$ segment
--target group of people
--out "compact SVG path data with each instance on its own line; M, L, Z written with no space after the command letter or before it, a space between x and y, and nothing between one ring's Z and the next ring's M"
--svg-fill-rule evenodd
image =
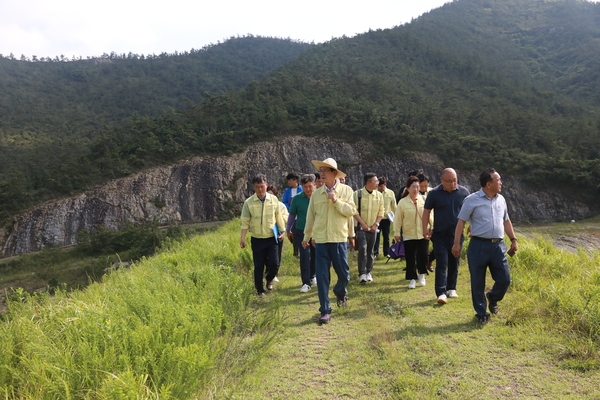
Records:
M405 187L397 195L387 187L387 179L371 172L364 175L364 186L355 191L345 183L346 174L339 170L335 159L312 160L316 173L299 176L290 173L287 177L288 185L279 203L276 189L269 186L265 175L257 174L252 181L255 194L243 202L240 247L246 248L246 235L250 231L254 265L254 280L258 296L265 296L264 281L268 290L272 290L277 277L281 255L281 247L285 235L294 245L294 253L299 259L302 284L300 292L306 293L316 284L320 306L320 323L329 323L332 312L329 294L332 266L337 277L333 290L338 306L345 307L348 301L347 288L351 276L347 250L356 249L359 283L364 284L374 281L373 272L374 261L378 256L380 237L383 237L383 254L387 255L390 247L390 229L393 223L393 239L404 244L406 263L406 277L409 289L426 285L426 276L433 271L431 264L435 259L435 292L437 304L446 304L449 298L458 298L456 287L465 227L469 223L470 240L467 256L471 281L472 300L477 319L482 323L487 323L491 313L498 313L498 302L502 300L510 284L510 275L507 254L512 256L518 249L517 239L508 214L506 202L501 194L502 182L499 173L493 169L482 171L480 178L481 189L471 195L466 187L459 185L456 171L451 168L444 169L441 175L441 184L434 188L429 188L429 178L421 171L410 171ZM485 292L485 280L487 267L495 283L490 291ZM505 233L510 240L509 250L504 240Z

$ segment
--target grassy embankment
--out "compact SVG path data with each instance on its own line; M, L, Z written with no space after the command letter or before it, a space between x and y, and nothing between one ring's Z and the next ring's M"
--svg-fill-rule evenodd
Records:
M600 328L600 253L560 251L544 239L521 239L519 254L511 260L513 284L498 313L483 328L473 319L466 262L461 268L458 291L461 297L439 307L433 295L433 274L426 287L408 290L403 279L402 262L376 262L373 284L362 286L356 283L355 261L351 257L352 277L348 309L335 309L330 325L319 326L316 290L300 295L296 262L287 243L279 284L265 299L255 299L250 278L242 273L250 263L250 253L238 248L238 221L234 221L212 234L194 238L158 256L141 262L130 270L117 272L82 292L42 300L40 304L15 305L13 312L2 325L0 383L9 398L237 398L241 399L388 398L578 398L596 398L600 366L599 338Z

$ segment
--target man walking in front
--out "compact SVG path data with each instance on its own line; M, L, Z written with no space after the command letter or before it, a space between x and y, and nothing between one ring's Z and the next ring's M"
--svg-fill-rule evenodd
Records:
M266 267L267 290L273 290L273 280L276 276L279 263L278 254L278 241L283 240L286 227L283 220L278 200L276 196L267 193L267 177L262 174L257 174L252 181L255 194L248 198L244 203L241 214L241 229L240 248L246 248L246 236L249 230L251 237L251 246L253 255L255 287L259 296L264 296L265 292L263 284L263 279Z
M465 223L469 221L471 230L471 237L467 252L467 257L471 280L471 288L473 305L479 322L484 324L488 321L490 314L485 311L488 304L491 314L498 314L498 302L502 300L511 282L510 273L504 240L505 232L511 241L508 254L512 256L518 249L517 239L507 211L507 205L505 199L500 193L502 186L501 176L492 168L484 171L480 176L481 189L466 198L459 213L452 252L455 257L459 257L462 245L460 238L463 234ZM494 284L490 292L484 293L485 287L486 270L488 265Z
M354 192L353 198L354 202L358 209L357 214L354 216L357 222L356 237L358 244L358 263L359 283L373 282L372 272L375 258L374 251L376 237L384 213L383 196L377 189L379 181L375 173L366 173L364 176L364 187Z
M347 253L348 239L350 239L350 245L354 245L353 217L356 213L356 207L353 201L353 191L349 186L339 183L338 178L346 175L338 170L336 161L330 157L323 161L313 160L312 162L324 180L324 185L314 191L310 199L304 231L303 247L307 248L312 237L315 243L315 268L320 309L320 323L328 323L330 319L332 310L330 306L329 295L330 275L329 271L331 263L337 275L337 282L333 289L338 305L346 306L347 298L346 293L350 276Z
M425 202L422 219L424 238L432 240L436 260L435 277L435 290L438 304L446 304L448 298L458 298L456 288L459 264L459 258L452 254L452 249L454 242L454 234L458 219L458 215L464 200L469 194L468 189L458 184L458 178L455 170L451 168L445 168L441 176L441 184L429 192ZM434 221L433 230L428 229L430 213L434 211ZM462 235L459 239L461 244L464 239Z

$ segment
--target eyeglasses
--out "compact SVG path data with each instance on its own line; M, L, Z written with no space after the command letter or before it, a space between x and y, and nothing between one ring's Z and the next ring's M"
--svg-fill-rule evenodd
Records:
M331 169L327 168L321 168L317 171L321 174L328 172L331 172Z
M442 178L442 181L449 184L453 183L457 183L457 179L446 179Z

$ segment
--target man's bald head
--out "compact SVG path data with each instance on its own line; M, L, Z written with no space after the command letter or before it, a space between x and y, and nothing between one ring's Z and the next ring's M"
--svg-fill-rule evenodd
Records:
M445 190L449 192L456 190L457 186L457 175L456 171L452 168L447 168L443 170L441 177L442 184L444 189Z

